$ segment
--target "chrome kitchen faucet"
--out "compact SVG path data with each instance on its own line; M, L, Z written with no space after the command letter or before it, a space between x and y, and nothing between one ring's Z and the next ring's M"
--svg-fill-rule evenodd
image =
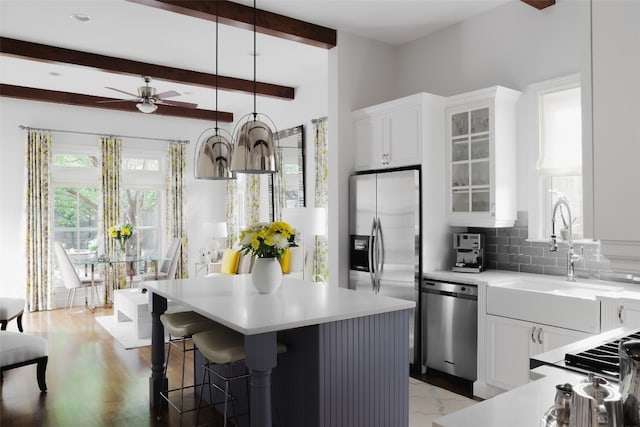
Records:
M575 274L574 263L580 259L580 255L576 254L573 249L572 217L570 208L566 196L561 196L554 205L552 216L552 231L550 243L550 251L554 252L558 251L557 237L555 233L555 222L556 212L561 209L561 205L565 205L568 215L568 242L567 265L567 281L576 281Z

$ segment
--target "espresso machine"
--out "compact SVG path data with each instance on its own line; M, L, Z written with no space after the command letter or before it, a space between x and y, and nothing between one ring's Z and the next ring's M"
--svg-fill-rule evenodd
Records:
M452 270L459 272L468 272L479 273L485 269L484 244L484 235L481 233L454 233L453 240L453 245L456 252L456 262Z

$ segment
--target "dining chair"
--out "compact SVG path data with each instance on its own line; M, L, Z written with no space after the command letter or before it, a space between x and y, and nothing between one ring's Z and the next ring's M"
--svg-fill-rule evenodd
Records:
M61 273L65 287L68 289L65 306L70 312L75 298L75 293L78 288L85 288L85 302L87 299L86 287L92 287L92 279L87 277L83 278L79 275L69 256L63 247L61 243L56 241L54 245L55 254L57 259L59 269ZM103 283L103 280L99 278L94 278L93 283L95 285ZM96 303L98 300L98 296L97 289L93 285L93 289L95 293Z
M157 273L157 278L155 272L145 273L141 276L141 280L170 280L174 279L176 274L182 239L178 237L173 239L166 254L161 263Z

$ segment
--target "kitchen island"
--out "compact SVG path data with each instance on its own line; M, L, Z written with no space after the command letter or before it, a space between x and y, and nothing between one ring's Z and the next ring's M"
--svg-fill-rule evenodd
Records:
M383 425L408 426L408 397L409 361L408 330L409 312L416 306L413 302L312 283L285 277L281 287L275 294L262 295L255 290L248 275L150 282L146 283L152 316L152 361L150 383L150 404L153 411L166 404L159 394L168 381L164 375L164 329L159 317L166 309L168 299L245 335L246 363L251 375L251 426L271 426L271 372L283 357L276 354L276 341L282 339L287 346L287 396L277 396L285 403L278 406L287 410L279 416L282 425L328 426L343 425L356 426ZM293 334L297 338L291 342L286 341Z

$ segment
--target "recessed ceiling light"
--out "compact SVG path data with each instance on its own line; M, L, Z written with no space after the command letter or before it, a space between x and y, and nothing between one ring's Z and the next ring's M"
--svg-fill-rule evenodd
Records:
M48 73L49 75L57 77L57 76L61 76L61 73L54 71Z
M70 17L75 20L85 23L91 21L91 17L88 15L80 13L73 13Z

